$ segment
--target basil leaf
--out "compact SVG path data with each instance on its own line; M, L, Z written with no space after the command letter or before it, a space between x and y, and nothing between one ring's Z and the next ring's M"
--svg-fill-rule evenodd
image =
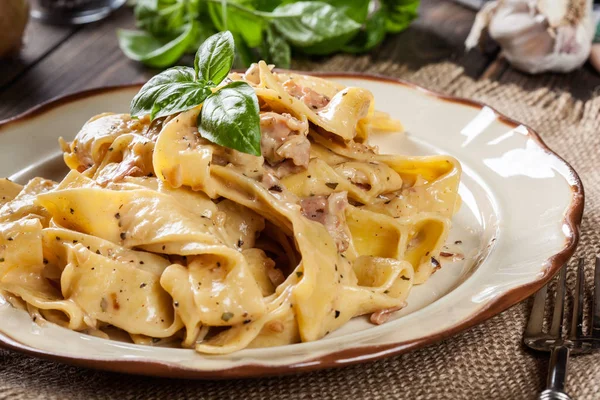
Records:
M265 38L261 50L262 58L269 63L281 68L289 68L291 61L291 50L289 45L281 36L276 34L271 26L268 26L265 32Z
M314 54L326 54L338 50L352 38L359 30L361 26L341 11L328 4L318 1L312 2L302 1L277 7L270 16L276 29L283 35L286 40L295 46L302 48L303 52Z
M291 2L288 0L254 0L253 5L256 10L265 11L269 12L273 10L278 6L285 2L286 3Z
M195 72L198 79L213 83L217 85L223 81L229 72L232 66L234 58L234 40L232 34L228 31L221 32L211 36L201 45L196 54L194 65Z
M262 33L264 25L264 18L248 4L241 5L237 2L227 2L225 7L221 4L209 4L208 8L211 19L215 26L221 31L230 30L233 34L237 34L241 35L246 43L251 47L256 47L261 45L262 39Z
M343 50L352 53L358 53L370 50L382 42L386 34L386 20L383 9L379 9L368 19L363 30L349 43L344 46Z
M386 17L386 32L397 33L407 28L410 24L417 16L417 12L419 4L419 0L381 0L381 4Z
M194 24L193 38L190 42L186 51L193 54L196 53L201 44L205 41L212 35L216 33L216 30L212 26L208 17L209 16L199 16L197 19L198 23Z
M210 96L204 101L198 123L198 129L201 136L214 143L246 153L257 156L261 156L260 141L261 136L258 100L254 89L245 82L237 81L229 84Z
M137 23L137 27L144 30L154 36L159 37L174 36L186 22L186 10L184 1L180 0L138 0L135 6L134 11Z
M156 100L152 108L151 119L158 118L189 110L201 104L212 92L209 87L199 82L191 82L187 83L179 83L169 85L166 90L162 91Z
M193 39L193 24L187 24L181 34L166 43L145 32L138 31L122 30L118 30L119 46L126 56L133 60L141 62L151 67L162 68L172 65L184 54L188 46L189 41Z
M161 113L160 104L164 108L164 103L169 96L174 92L182 93L180 89L171 89L176 86L192 89L189 84L194 83L197 87L199 92L201 92L200 88L205 86L195 81L195 73L193 69L189 67L173 67L151 78L140 90L133 99L130 105L130 115L138 117L144 115L151 115L151 119L170 114ZM182 107L182 101L178 103L178 111L185 111ZM196 98L202 97L199 93L192 93L191 97ZM201 103L201 101L187 108L191 108ZM187 103L186 107L191 104ZM157 101L159 105L156 105Z
M233 34L234 38L236 53L235 52L234 67L237 68L247 68L256 60L256 56L250 47L246 43L242 37L242 36L238 34Z
M369 12L369 8L370 0L323 0L332 6L344 12L347 16L351 18L355 21L359 23L364 23L367 19Z

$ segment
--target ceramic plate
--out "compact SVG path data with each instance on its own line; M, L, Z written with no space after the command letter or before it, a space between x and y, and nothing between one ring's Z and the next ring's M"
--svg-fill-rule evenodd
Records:
M379 146L382 153L396 153L416 155L449 154L461 161L464 171L459 191L464 203L453 221L449 244L459 241L465 260L447 263L424 284L413 289L408 299L408 306L383 325L374 326L365 318L355 318L337 331L318 341L271 348L244 350L227 356L204 356L187 349L158 348L106 340L67 330L51 324L36 326L25 312L14 309L0 297L0 340L5 347L30 354L93 368L160 376L203 378L257 376L286 373L353 364L405 352L440 340L481 322L529 296L542 286L574 252L583 208L583 187L575 171L557 155L547 148L535 132L486 106L472 101L443 96L407 83L379 77L335 74L325 76L346 85L363 87L373 92L378 108L401 120L407 131L406 135L390 134L374 137L370 141ZM59 179L66 173L57 142L59 135L71 140L88 118L104 111L127 112L129 103L140 86L129 86L91 90L52 101L11 120L0 123L0 174L22 183L35 176Z

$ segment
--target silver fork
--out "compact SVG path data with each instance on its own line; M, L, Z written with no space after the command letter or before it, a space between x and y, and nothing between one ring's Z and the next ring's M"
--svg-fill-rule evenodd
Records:
M551 353L546 389L540 393L538 400L571 400L564 390L567 371L568 358L570 354L581 354L590 352L596 347L600 347L600 258L596 256L594 282L594 300L592 318L592 328L590 334L586 336L583 332L584 269L585 263L583 258L579 259L577 271L575 290L573 297L573 315L568 330L568 335L564 339L562 334L564 306L566 290L566 265L561 268L555 298L551 324L548 333L543 332L544 311L547 294L547 285L538 291L535 296L533 305L524 336L524 343L532 349Z

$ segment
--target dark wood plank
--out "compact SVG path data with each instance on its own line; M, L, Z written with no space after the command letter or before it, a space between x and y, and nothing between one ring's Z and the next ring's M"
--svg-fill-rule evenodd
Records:
M119 49L116 34L116 28L132 28L134 24L131 8L123 8L106 20L83 27L37 64L30 69L0 93L0 120L11 117L53 97L98 86L124 84L145 80L156 72L148 69L126 58Z
M0 90L1 90L42 59L77 31L77 28L71 27L55 26L45 25L35 20L30 20L25 32L24 44L20 54L12 58L4 59L0 62Z

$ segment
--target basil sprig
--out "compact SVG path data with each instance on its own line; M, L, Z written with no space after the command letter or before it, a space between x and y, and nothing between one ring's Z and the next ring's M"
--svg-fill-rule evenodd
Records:
M312 54L329 54L337 52L365 52L380 44L387 35L405 30L416 16L420 0L196 0L137 0L135 11L137 26L144 32L120 31L119 36L120 46L128 57L154 67L164 67L174 64L177 59L196 50L197 44L216 31L230 30L234 37L238 54L236 58L237 66L247 65L260 59L273 63L282 68L289 68L291 51Z
M253 88L243 81L232 82L215 90L217 86L226 78L233 64L235 51L233 36L228 30L211 36L199 47L194 62L194 67L174 67L166 70L150 79L132 100L130 107L130 114L135 117L150 115L151 120L189 110L202 104L202 108L197 122L199 134L208 140L219 145L257 156L261 156L260 141L260 125L258 100Z

